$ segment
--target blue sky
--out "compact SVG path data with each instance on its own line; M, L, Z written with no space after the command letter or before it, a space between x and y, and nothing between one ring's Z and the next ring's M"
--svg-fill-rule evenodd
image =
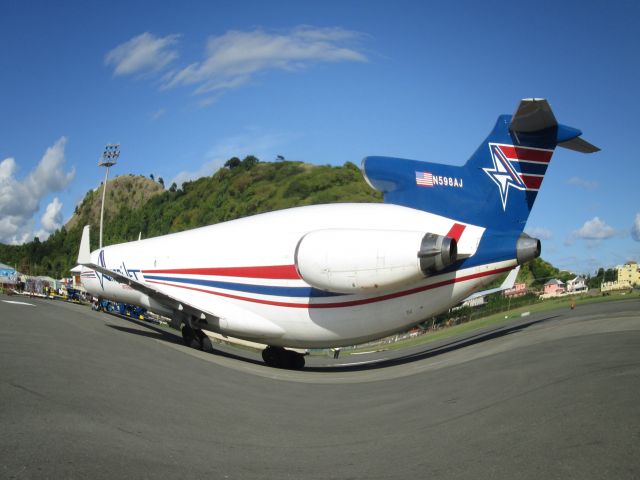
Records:
M66 221L87 190L98 185L104 173L96 165L105 143L120 142L122 154L112 174L153 174L169 183L212 174L228 157L255 154L264 161L278 156L320 164L358 163L366 155L387 155L456 164L463 164L489 132L499 114L512 113L521 97L546 97L560 122L582 129L585 138L603 149L599 154L584 155L558 148L526 228L543 239L543 257L561 268L588 273L600 266L612 266L630 259L640 260L640 170L635 147L640 77L640 5L636 2L411 2L395 1L251 2L238 0L191 2L4 2L0 19L0 206L0 242L19 243L39 235L42 239Z

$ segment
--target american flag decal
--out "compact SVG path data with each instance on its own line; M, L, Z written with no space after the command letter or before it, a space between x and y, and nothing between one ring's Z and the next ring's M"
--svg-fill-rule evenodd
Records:
M434 185L432 172L421 172L417 171L415 172L416 176L416 184L420 186L433 187Z

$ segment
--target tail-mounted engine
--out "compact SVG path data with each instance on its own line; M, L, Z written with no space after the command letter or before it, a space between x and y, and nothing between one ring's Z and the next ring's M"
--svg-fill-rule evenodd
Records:
M457 246L455 240L445 236L430 233L407 231L332 229L314 231L307 234L299 241L296 251L295 264L300 275L309 285L322 290L343 293L361 293L396 289L414 283L455 263L457 258Z
M519 237L516 243L516 256L518 264L521 265L534 259L540 256L541 252L541 240L531 237L523 232Z

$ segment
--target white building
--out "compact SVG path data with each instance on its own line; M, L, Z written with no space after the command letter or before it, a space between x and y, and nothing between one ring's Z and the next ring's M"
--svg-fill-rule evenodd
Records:
M588 287L586 283L586 278L578 276L573 279L567 281L566 285L566 289L567 293L580 293L588 291Z

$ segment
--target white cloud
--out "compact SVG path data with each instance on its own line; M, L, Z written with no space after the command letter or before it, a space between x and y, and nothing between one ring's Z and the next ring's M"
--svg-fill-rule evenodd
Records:
M161 108L149 114L149 118L154 121L157 120L166 114L166 110L165 108Z
M202 108L210 106L218 102L219 98L220 98L220 94L213 94L215 95L210 95L206 97L204 97L198 102L198 106Z
M45 232L51 233L62 226L62 207L63 205L56 196L47 206L45 211L41 219L41 224Z
M237 31L230 31L218 37L210 37L207 43L205 58L178 71L172 72L164 77L164 87L168 88L183 85L194 85L199 94L236 88L246 84L257 73L269 70L299 70L318 63L335 62L367 62L366 56L351 45L362 36L355 32L337 28L318 28L303 26L295 28L287 33L274 33L259 29L247 32Z
M637 213L635 217L633 225L631 229L631 235L634 240L640 242L640 213Z
M577 237L589 240L600 240L609 238L615 235L615 231L613 227L606 225L606 223L601 220L596 215L593 219L586 221L582 227L574 232Z
M290 139L291 135L284 133L263 132L257 129L251 129L245 133L229 137L221 140L212 147L206 155L207 160L201 166L197 171L182 171L175 176L168 185L174 182L179 186L185 182L205 176L209 176L215 173L230 158L235 156L241 159L248 155L253 155L262 160L273 160L278 153L277 149Z
M114 75L129 75L143 73L155 72L162 69L178 57L178 52L169 48L177 42L179 35L169 35L165 37L157 37L152 34L145 32L119 45L106 54L105 59L105 64L114 67Z
M63 172L63 165L65 161L65 148L67 140L65 137L61 137L53 146L48 148L35 170L27 177L26 184L30 191L39 197L41 197L48 193L62 190L72 181L75 175L75 167L68 172Z
M22 243L32 236L35 215L39 209L41 200L52 192L61 191L72 181L75 175L75 169L64 172L66 138L62 137L53 146L49 147L34 170L29 173L23 181L16 179L17 164L14 158L8 158L0 162L0 242L7 243ZM56 222L55 203L46 220Z
M583 188L587 190L595 190L599 185L597 181L593 181L587 180L576 176L572 176L574 177L569 178L567 182L568 184L576 186Z
M527 229L527 233L531 236L542 240L547 240L551 239L553 235L551 231L551 230L548 229L543 227L534 227L530 229Z

